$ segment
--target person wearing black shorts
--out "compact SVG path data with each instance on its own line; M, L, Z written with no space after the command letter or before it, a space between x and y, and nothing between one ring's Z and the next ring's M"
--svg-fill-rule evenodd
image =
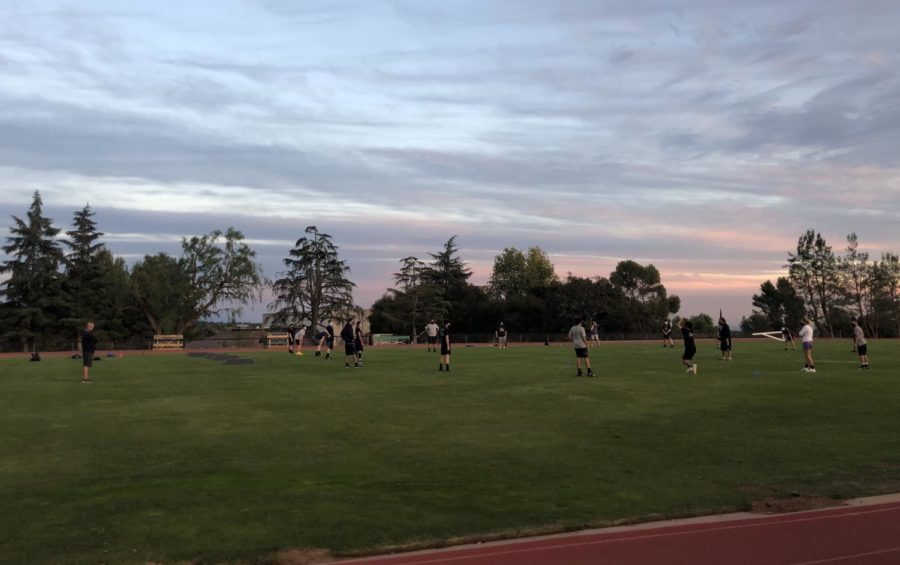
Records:
M345 368L349 368L352 360L354 364L354 367L359 368L359 363L356 358L355 341L354 330L352 320L348 320L343 327L340 335L344 344L345 350Z
M83 368L81 382L83 384L91 383L89 376L89 371L92 366L93 357L95 355L97 340L93 333L94 327L94 322L88 321L81 337L82 349Z
M662 330L663 342L663 346L664 348L668 345L674 348L674 343L671 336L672 330L671 322L667 318L664 322Z
M356 359L359 367L363 365L362 355L364 349L363 344L363 333L361 327L361 322L357 321L354 331L354 340Z
M582 376L582 361L583 361L589 378L595 376L591 368L587 340L587 336L580 317L570 329L568 336L572 342L575 350L577 371L576 376Z
M439 332L441 361L439 365L439 371L451 371L450 362L450 358L452 350L452 345L451 326L450 322L446 322Z
M718 323L719 327L719 335L721 355L720 360L731 361L732 359L732 339L729 325L724 318L720 318Z
M792 351L796 350L795 342L791 330L784 323L781 329L783 342L785 343L784 350L787 351L788 349L788 344L789 342Z
M698 370L698 365L692 361L697 351L693 331L692 322L683 318L679 323L684 342L684 352L682 358L683 365L688 368L686 372L696 375Z
M869 368L869 361L867 353L867 341L865 337L863 329L856 319L852 320L854 345L857 353L860 359L860 364L859 369L868 370Z
M437 351L438 336L440 331L440 328L433 319L425 326L425 332L427 340L428 348L428 352Z
M331 351L334 349L335 335L334 327L330 321L325 328L325 344L326 348L325 357L326 360L331 359Z

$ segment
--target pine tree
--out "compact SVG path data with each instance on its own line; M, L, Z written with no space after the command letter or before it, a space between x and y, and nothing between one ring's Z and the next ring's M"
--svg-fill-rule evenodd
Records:
M43 216L43 204L40 194L36 190L25 221L13 215L15 225L10 228L11 236L7 237L7 245L3 247L4 252L12 257L0 266L0 274L6 274L9 278L2 283L0 293L4 300L0 313L4 339L20 343L24 350L31 349L36 352L44 344L49 336L56 333L55 329L66 306L66 300L62 290L62 276L59 269L64 260L63 252L55 239L60 230L52 226L52 220Z
M97 242L104 234L96 230L96 222L92 219L95 214L87 204L82 210L75 212L73 220L73 230L66 232L70 239L64 242L71 252L66 256L66 267L63 288L69 299L70 308L67 316L62 322L74 333L76 341L80 335L79 331L88 320L94 320L100 327L102 318L109 313L103 311L102 304L107 301L112 289L108 289L108 281L104 279L102 265L98 259L105 245Z
M330 235L319 232L316 226L308 226L305 231L307 235L299 239L283 263L288 270L272 284L276 299L268 306L275 314L276 322L283 324L293 323L308 319L314 325L340 317L346 317L359 309L353 305L352 292L355 284L345 277L350 269L338 255L338 249L333 243Z

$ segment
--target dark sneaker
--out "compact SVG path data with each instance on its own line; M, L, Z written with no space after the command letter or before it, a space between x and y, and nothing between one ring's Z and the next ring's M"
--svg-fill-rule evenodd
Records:
M594 375L593 371L588 371L587 376L588 377L595 377L595 373Z
M583 376L583 374L581 370L578 370L576 376L578 377Z
M440 365L439 366L439 371L443 371L444 369L442 364Z

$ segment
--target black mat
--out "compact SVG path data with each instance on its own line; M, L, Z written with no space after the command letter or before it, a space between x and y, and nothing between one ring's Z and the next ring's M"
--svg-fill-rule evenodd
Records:
M244 365L255 364L255 359L239 358L232 358L234 359L229 359L224 362L225 365Z

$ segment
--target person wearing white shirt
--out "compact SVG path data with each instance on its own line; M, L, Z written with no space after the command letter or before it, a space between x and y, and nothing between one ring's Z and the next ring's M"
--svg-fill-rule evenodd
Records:
M427 338L428 348L428 352L437 351L437 340L440 327L436 324L433 318L425 327L425 333Z
M805 365L802 371L815 373L816 371L812 354L813 346L813 333L814 333L811 320L808 318L803 318L804 325L798 335L801 339L805 360Z

